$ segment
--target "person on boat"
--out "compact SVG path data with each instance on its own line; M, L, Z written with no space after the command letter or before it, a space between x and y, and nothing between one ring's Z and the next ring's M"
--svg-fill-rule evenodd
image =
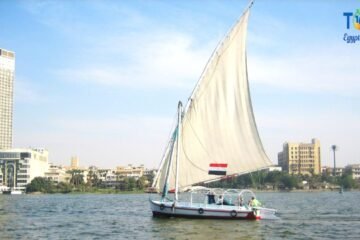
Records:
M261 206L260 200L259 202L255 197L252 197L250 201L249 202L249 206L253 207L257 207Z
M217 205L234 205L232 204L221 195L220 195L218 199Z
M208 193L208 204L215 204L216 203L215 199L215 195L214 192L210 191Z
M224 201L223 202L223 197L221 194L218 198L217 205L223 205Z
M238 201L239 206L243 206L244 204L243 205L243 200L242 196L239 196Z

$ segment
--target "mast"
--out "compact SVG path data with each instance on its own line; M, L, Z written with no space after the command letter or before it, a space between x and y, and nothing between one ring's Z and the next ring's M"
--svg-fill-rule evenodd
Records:
M177 136L177 141L176 145L177 149L176 154L176 167L175 184L175 201L178 201L178 194L179 170L179 159L180 141L181 127L182 109L182 103L183 102L179 101L178 106L178 119Z

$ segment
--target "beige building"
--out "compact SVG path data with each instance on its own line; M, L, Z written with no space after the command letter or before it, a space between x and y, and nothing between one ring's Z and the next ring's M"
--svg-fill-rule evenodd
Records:
M45 173L48 171L48 151L44 149L9 149L0 151L0 184L12 188L17 187L15 188L25 189L25 186L29 183L36 177L45 177Z
M322 165L321 170L322 174L324 175L333 176L334 174L334 169L333 167L323 166ZM341 167L336 167L336 173L335 171L336 176L342 176L344 173L345 169Z
M348 165L345 167L346 171L347 171L351 172L352 178L355 179L360 179L360 164L352 164Z
M312 139L311 143L301 143L285 142L283 145L283 151L278 153L278 165L282 167L282 169L290 174L309 174L307 175L316 174L321 174L321 163L320 142L316 139Z
M46 177L55 183L66 182L68 183L70 181L71 175L67 173L67 171L65 167L59 166L53 164L49 164L48 170L45 174L45 178Z
M79 169L79 158L77 156L73 156L72 158L71 156L71 164L70 168L73 169Z
M119 176L130 177L140 178L141 177L144 175L144 171L145 171L144 165L140 165L139 167L135 167L130 164L129 165L125 167L121 166L119 166L116 168L116 172Z
M8 149L12 148L12 136L13 114L13 88L15 65L15 55L13 52L7 51L3 49L0 49L0 149Z
M157 172L157 169L145 169L143 173L144 176L155 176Z

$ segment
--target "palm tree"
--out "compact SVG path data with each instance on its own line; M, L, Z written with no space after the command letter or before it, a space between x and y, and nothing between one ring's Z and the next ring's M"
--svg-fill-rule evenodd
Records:
M83 172L82 170L74 169L75 170L71 170L67 171L67 173L71 174L70 183L74 185L74 186L78 186L84 183L84 175L82 174Z
M333 151L334 164L333 175L335 178L336 176L336 162L335 153L338 149L338 146L334 145L332 145L331 148Z
M71 183L75 186L78 186L84 183L83 175L81 174L77 174L75 175L71 178L70 183Z
M89 186L93 187L93 186L97 187L98 186L100 181L99 180L98 174L95 171L91 170L90 170L87 176L87 182Z

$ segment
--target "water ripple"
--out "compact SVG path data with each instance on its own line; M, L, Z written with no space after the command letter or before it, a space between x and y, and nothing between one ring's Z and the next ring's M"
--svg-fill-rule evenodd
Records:
M279 210L278 219L262 221L238 221L198 220L174 218L167 219L159 218L153 218L149 208L148 196L143 194L133 195L97 195L93 194L65 195L50 195L0 196L0 225L1 239L156 239L294 239L358 239L360 232L360 206L357 201L360 197L360 192L346 192L342 195L335 192L321 192L319 193L261 193L257 194L264 204Z

